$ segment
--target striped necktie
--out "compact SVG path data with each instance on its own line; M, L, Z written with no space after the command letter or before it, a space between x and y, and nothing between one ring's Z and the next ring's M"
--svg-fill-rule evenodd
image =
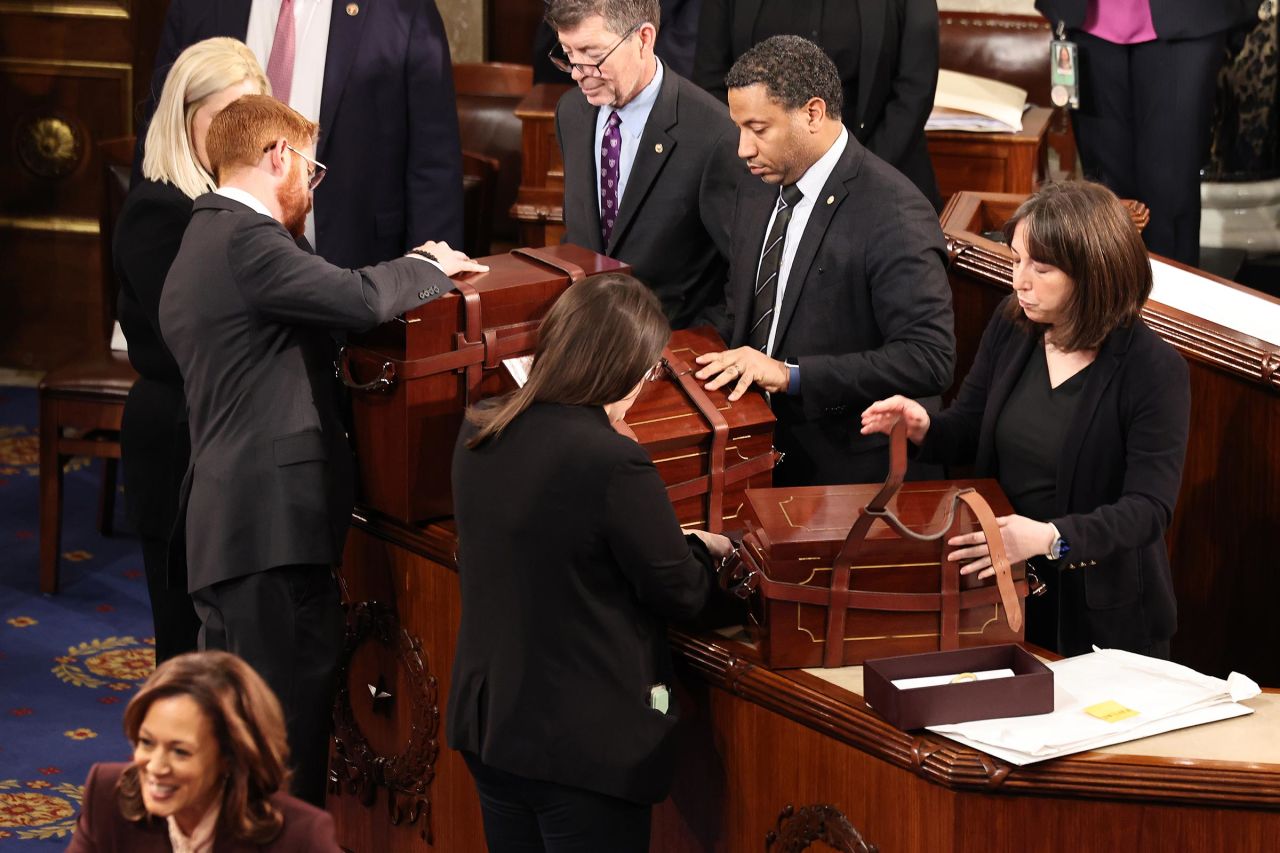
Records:
M782 187L773 224L766 239L761 257L754 297L752 318L753 322L748 334L749 343L754 348L766 353L773 322L781 260L786 242L787 229L795 206L803 196L797 184Z

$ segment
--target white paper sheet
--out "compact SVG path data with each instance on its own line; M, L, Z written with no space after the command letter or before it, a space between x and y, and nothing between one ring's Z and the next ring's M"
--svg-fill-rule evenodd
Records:
M1231 288L1152 258L1153 288L1150 298L1154 301L1276 345L1280 345L1280 305L1252 293Z
M930 727L934 731L1020 765L1143 737L1180 727L1250 713L1249 709L1235 703L1259 694L1258 684L1235 672L1226 680L1206 676L1181 665L1117 650L1096 650L1092 653L1049 663L1055 675L1055 711L1049 714L987 720ZM1137 712L1134 716L1110 722L1088 714L1084 709L1110 701Z

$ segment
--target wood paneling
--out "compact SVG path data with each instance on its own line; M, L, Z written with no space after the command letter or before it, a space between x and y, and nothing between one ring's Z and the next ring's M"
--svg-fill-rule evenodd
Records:
M0 365L47 369L69 360L96 344L103 310L97 235L103 182L97 142L133 134L140 102L145 98L166 3L142 3L137 0L81 0L74 2L0 0L0 142L11 155L0 161L0 254L6 259L0 285L8 309L0 323Z
M679 678L674 690L682 715L680 762L671 797L656 808L651 850L666 853L764 851L766 834L777 829L783 809L829 804L882 851L1084 851L1147 850L1248 851L1266 849L1265 839L1280 833L1280 764L1225 760L1208 745L1169 758L1139 749L1086 753L1026 767L1015 767L932 734L899 732L871 711L859 696L802 670L767 670L751 646L716 636L671 632ZM375 785L366 803L350 792L350 781L327 801L344 845L356 851L484 850L481 817L471 778L459 756L444 746L444 714L460 606L454 563L455 538L449 523L416 528L358 512L342 571L352 600L392 603L402 625L421 645L428 670L438 680L440 753L429 771L430 844L422 836L426 825L403 810L388 810L386 789ZM402 705L379 714L366 709L361 725L384 730L368 737L399 753L409 737ZM393 660L369 658L349 685L370 705L368 685L381 682L404 695ZM344 765L335 762L338 778L349 779Z

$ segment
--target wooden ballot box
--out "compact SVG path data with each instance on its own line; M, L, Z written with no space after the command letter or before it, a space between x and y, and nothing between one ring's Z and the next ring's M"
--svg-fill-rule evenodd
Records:
M756 574L753 594L759 596L756 635L764 662L774 668L855 665L872 658L1022 641L1022 599L1027 593L1024 563L1010 567L1010 607L1004 604L998 582L960 574L958 562L944 560L947 538L980 529L973 512L956 496L967 490L983 498L997 516L1013 512L995 480L961 481L924 481L905 484L886 507L910 532L904 536L882 520L871 519L861 537L842 555L852 529L865 518L862 514L881 487L877 484L748 490L744 516L747 533L743 543L743 559Z
M1219 677L1238 670L1265 684L1280 684L1280 659L1273 653L1280 639L1280 622L1275 617L1275 602L1280 599L1280 573L1275 572L1275 519L1280 518L1280 409L1280 299L1152 255L1156 285L1141 314L1146 323L1184 356L1189 366L1192 404L1188 447L1176 510L1166 535L1178 608L1178 629L1171 642L1174 660ZM1013 261L1009 249L982 236L998 229L1025 197L960 192L941 216L949 255L957 344L956 384L966 376L991 313L1011 289ZM1141 205L1125 202L1140 228L1148 214Z
M491 268L487 273L458 276L456 290L368 333L352 337L339 358L338 373L351 392L361 505L403 521L418 521L451 515L451 457L466 406L515 387L501 361L534 353L538 325L558 296L574 282L594 273L630 271L625 264L570 244L540 249L524 249L479 259Z
M725 344L711 328L705 327L675 331L664 356L665 372L661 381L647 383L626 417L626 423L650 455L666 484L681 525L718 531L737 528L746 488L770 486L776 457L773 447L774 415L761 393L754 388L736 402L730 402L724 390L706 391L694 376L697 355L725 350Z

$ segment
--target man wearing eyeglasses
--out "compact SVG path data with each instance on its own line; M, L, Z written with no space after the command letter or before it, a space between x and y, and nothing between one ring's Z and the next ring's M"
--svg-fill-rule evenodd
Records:
M735 128L722 104L663 64L654 54L660 15L658 0L550 0L544 18L559 40L548 58L577 84L557 105L556 124L565 170L565 240L632 264L636 276L656 292L674 328L723 321L729 250L729 229L737 180L746 173L736 156Z
M486 269L444 243L425 243L407 256L357 270L337 268L309 250L303 235L312 193L326 172L313 153L319 127L269 95L250 95L232 102L211 122L205 146L219 189L195 199L191 221L165 283L159 311L161 332L183 375L192 451L179 498L178 524L170 547L186 548L189 590L200 622L199 648L233 651L258 670L282 702L294 766L293 794L323 806L331 705L344 622L332 568L339 562L354 498L354 467L339 413L331 331L368 328L452 290L451 274Z

